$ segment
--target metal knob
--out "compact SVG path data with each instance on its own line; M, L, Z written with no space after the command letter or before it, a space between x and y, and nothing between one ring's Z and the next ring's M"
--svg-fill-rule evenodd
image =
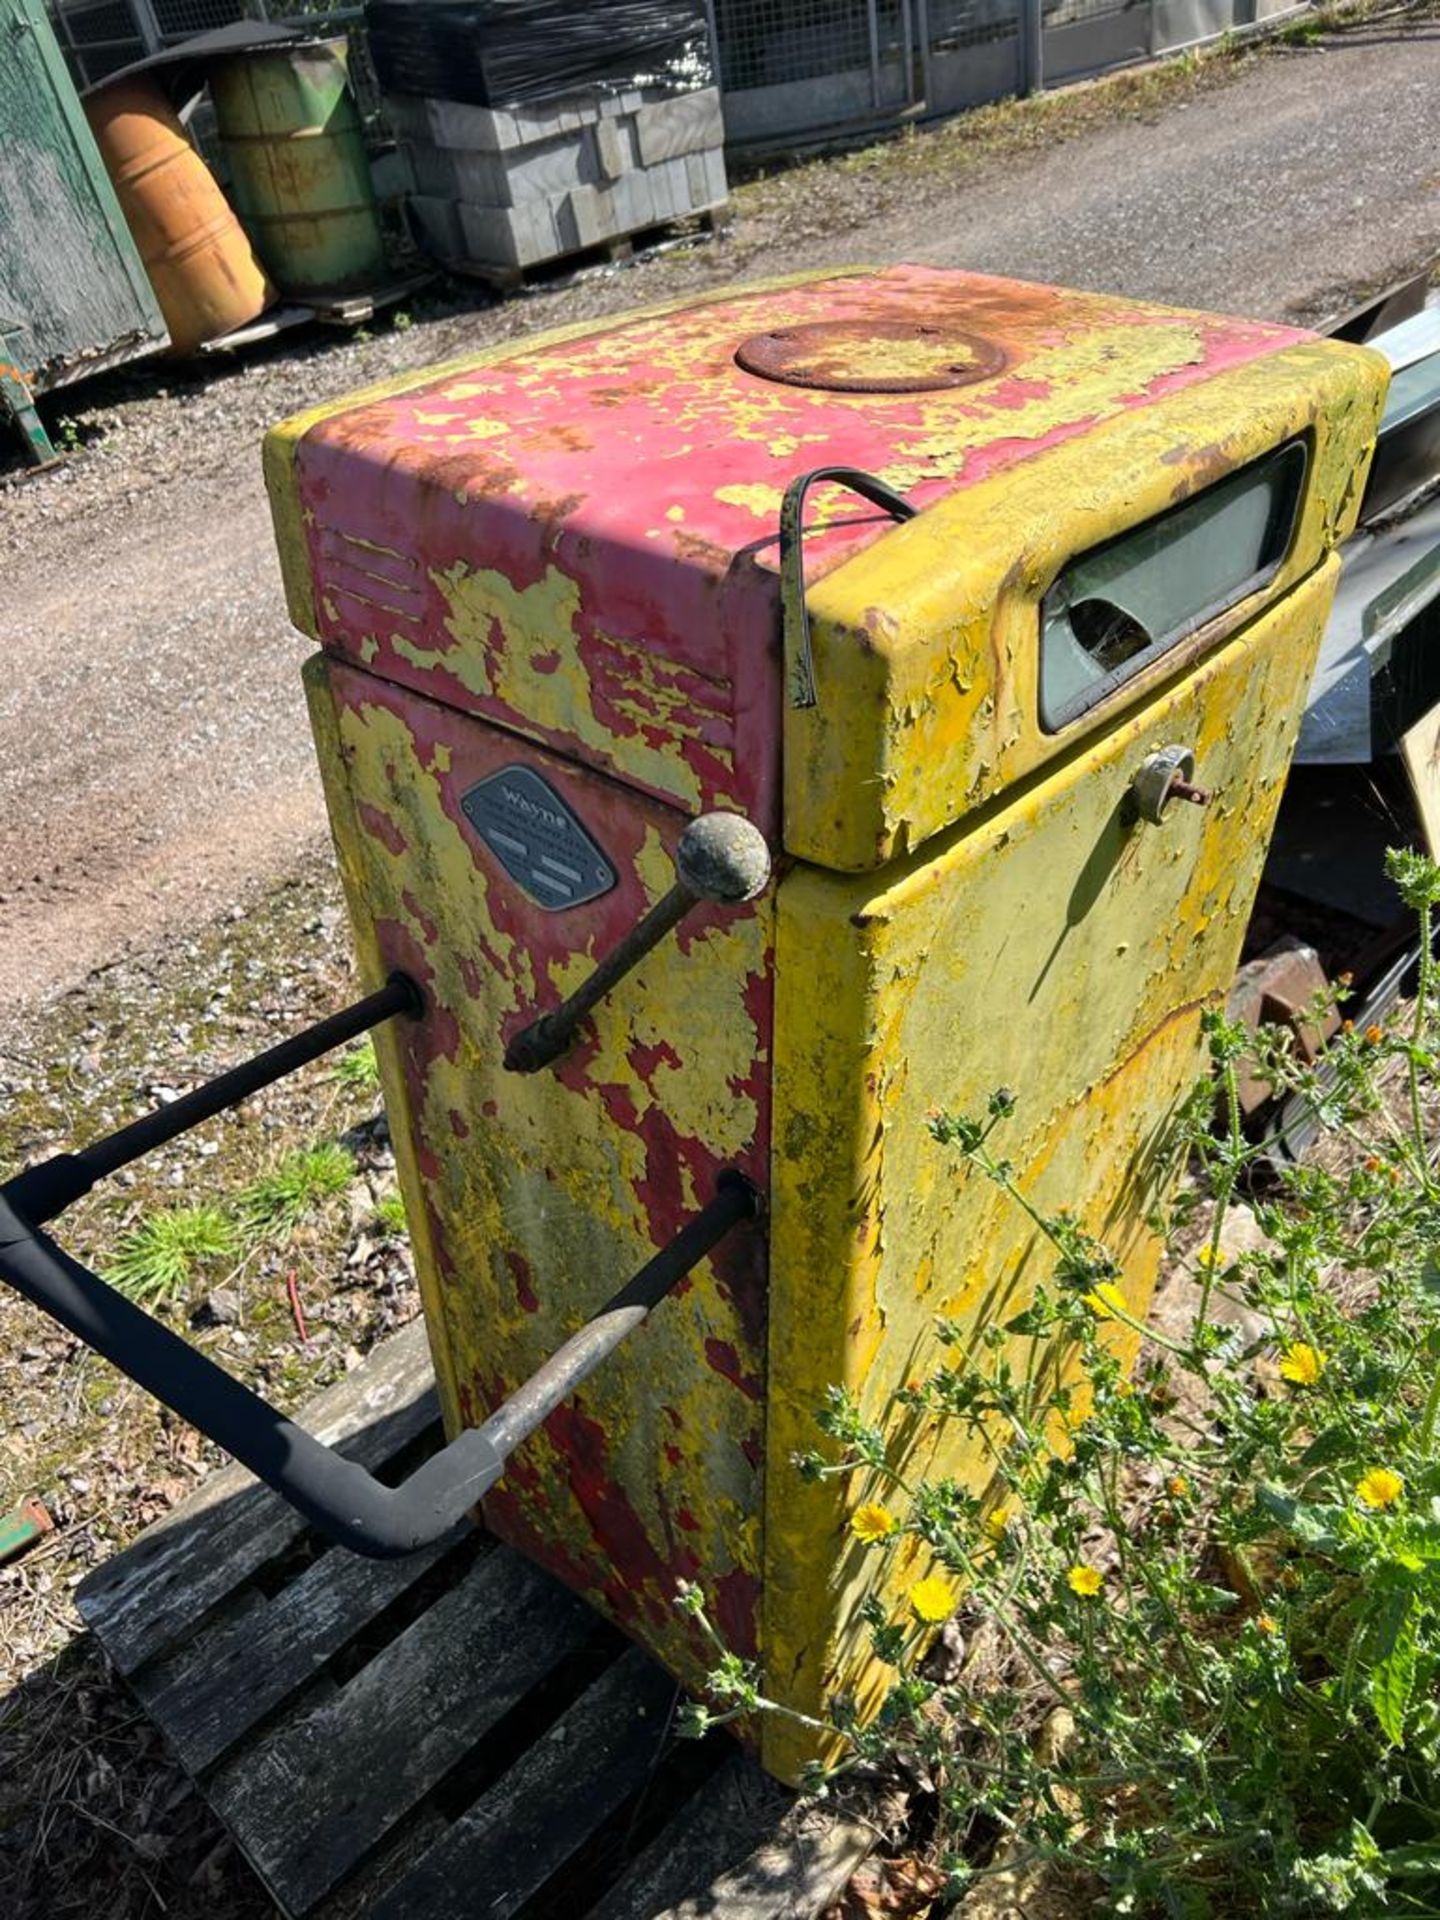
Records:
M735 814L717 812L698 817L684 829L676 846L676 883L597 965L591 975L557 1008L511 1036L503 1061L510 1071L534 1072L552 1063L569 1048L581 1020L615 984L702 902L735 907L760 895L770 880L771 857L763 836L751 822Z
M1211 790L1194 785L1195 757L1191 750L1181 745L1169 745L1147 756L1132 779L1131 792L1139 817L1154 824L1162 824L1165 809L1172 800L1180 800L1201 806L1208 805L1213 797Z
M691 901L707 900L722 904L739 904L759 896L768 884L771 872L770 852L762 834L749 820L731 813L715 812L695 818L683 831L676 847L676 891L684 891Z

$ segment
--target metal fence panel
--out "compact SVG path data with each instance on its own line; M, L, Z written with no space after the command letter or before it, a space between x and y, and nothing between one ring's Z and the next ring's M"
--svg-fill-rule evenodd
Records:
M951 113L1022 91L1022 0L926 0L924 19L927 37L926 106L934 114Z
M1304 9L1302 0L709 0L730 147L776 148L893 125L903 118L939 116L1044 85L1093 74ZM157 48L250 15L352 35L352 78L368 120L379 107L355 7L311 10L303 0L50 0L63 46L82 87Z

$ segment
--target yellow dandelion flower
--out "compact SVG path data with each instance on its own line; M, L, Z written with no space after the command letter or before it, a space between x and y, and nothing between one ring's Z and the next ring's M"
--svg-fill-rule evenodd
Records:
M1361 1501L1372 1510L1384 1509L1394 1503L1403 1491L1404 1483L1402 1477L1387 1468L1377 1467L1369 1470L1356 1485L1355 1491Z
M1070 1589L1078 1596L1088 1598L1098 1596L1103 1589L1104 1577L1099 1570L1085 1563L1079 1563L1068 1570L1066 1577Z
M1307 1342L1294 1342L1285 1349L1279 1361L1279 1372L1283 1378L1295 1384L1309 1386L1317 1384L1327 1364L1327 1354Z
M884 1540L896 1531L898 1522L893 1514L883 1505L871 1502L860 1505L849 1518L849 1530L856 1539L866 1545L876 1544Z
M1166 1490L1172 1498L1181 1499L1188 1497L1191 1491L1190 1484L1184 1476L1174 1475L1169 1478L1166 1483Z
M1256 1617L1255 1624L1258 1630L1267 1635L1274 1636L1279 1630L1278 1623L1275 1618L1267 1613L1261 1613Z
M1371 1046L1377 1045L1384 1039L1384 1028L1377 1024L1372 1024L1365 1029L1363 1036L1364 1041Z
M1010 1508L1002 1505L994 1508L985 1516L982 1522L983 1531L993 1541L998 1541L1004 1533L1012 1517Z
M1098 1318L1105 1319L1116 1317L1117 1312L1127 1312L1128 1308L1123 1294L1117 1285L1109 1281L1097 1283L1096 1288L1083 1296L1084 1302Z
M1205 1271L1220 1268L1224 1263L1224 1257L1213 1245L1207 1244L1197 1248L1194 1257L1196 1265Z
M949 1618L955 1607L957 1596L951 1585L939 1576L931 1575L910 1586L907 1598L912 1612L919 1621L937 1625Z

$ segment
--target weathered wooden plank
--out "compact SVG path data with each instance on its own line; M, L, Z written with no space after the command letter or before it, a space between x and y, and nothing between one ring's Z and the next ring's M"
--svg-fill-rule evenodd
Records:
M547 1734L503 1775L374 1909L372 1920L477 1920L508 1920L645 1781L664 1736L675 1684L640 1651L632 1648L578 1699Z
M330 1548L272 1598L236 1617L229 1617L202 1628L172 1659L147 1663L131 1676L132 1687L187 1770L195 1776L215 1763L316 1672L321 1665L475 1530L467 1524L430 1548L395 1561L367 1560L338 1547Z
M497 1547L344 1686L312 1710L305 1709L220 1765L206 1786L211 1803L280 1904L293 1914L305 1914L548 1672L591 1633L595 1619L583 1603L506 1549Z
M877 1804L873 1814L811 1801L799 1801L745 1861L663 1910L653 1910L648 1920L746 1920L809 1920L832 1904L896 1815Z
M305 1526L299 1516L237 1464L212 1476L191 1498L82 1583L75 1596L79 1611L119 1670L128 1674L183 1636L190 1636L201 1617L247 1576L294 1542ZM418 1321L375 1349L364 1366L317 1397L307 1410L306 1423L317 1436L372 1469L382 1465L438 1420L429 1351L422 1323Z
M371 1920L377 1903L411 1866L442 1838L450 1823L445 1814L428 1803L417 1809L386 1838L376 1853L366 1859L359 1869L307 1916L305 1920ZM281 1906L286 1920L301 1920L290 1908Z
M17 358L21 373L37 393L88 362L89 358L128 358L164 343L166 332L155 297L63 60L43 0L0 0L0 130L0 309L0 320L25 334Z
M755 1761L736 1749L669 1819L661 1833L645 1848L606 1895L587 1912L586 1920L649 1920L696 1890L708 1887L717 1877L746 1858L759 1842L772 1833L795 1796L762 1773Z

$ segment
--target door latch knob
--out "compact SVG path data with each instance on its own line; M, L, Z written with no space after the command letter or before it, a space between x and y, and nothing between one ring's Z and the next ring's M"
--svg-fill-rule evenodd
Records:
M1165 809L1171 800L1181 800L1200 806L1207 806L1213 798L1212 790L1194 785L1195 755L1189 748L1171 744L1151 754L1142 763L1131 783L1131 795L1140 818L1157 825L1162 822Z

